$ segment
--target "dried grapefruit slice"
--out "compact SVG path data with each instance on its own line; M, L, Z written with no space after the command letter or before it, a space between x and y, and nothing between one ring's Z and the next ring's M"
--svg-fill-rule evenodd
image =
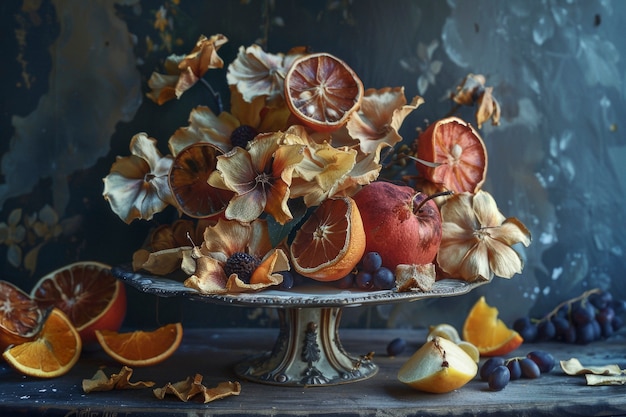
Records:
M234 193L232 191L219 189L208 184L208 178L215 169L218 155L223 153L211 143L199 142L186 147L177 154L170 169L169 176L169 184L174 197L182 211L189 216L195 218L205 218L220 214L224 211Z
M9 345L16 344L20 344L33 339L40 331L44 321L44 312L34 300L29 295L13 284L4 280L0 282L0 350L4 351Z
M484 142L476 130L469 124L457 117L449 117L438 121L430 125L418 138L417 154L420 160L416 164L418 171L428 180L435 184L440 185L445 189L457 192L476 192L485 181L487 172L487 152Z
M295 60L290 67L285 77L285 98L290 111L305 125L317 131L333 131L344 125L352 113L358 109L363 98L364 90L362 82L355 72L343 61L327 53L316 53L303 56Z
M498 319L498 312L497 308L489 306L486 302L485 297L481 296L471 309L464 323L462 332L464 340L471 343L477 347L481 356L499 356L508 354L519 347L522 343L523 339L515 330L508 328L502 320Z
M152 331L137 331L122 333L104 330L96 332L97 339L105 352L119 363L124 365L137 367L154 365L159 363L170 357L177 349L182 341L183 331L181 323L171 323Z
M78 331L84 344L95 342L95 331L99 329L118 330L123 322L126 312L126 292L124 284L112 275L110 266L99 262L91 261L83 261L67 265L52 272L41 278L35 285L31 291L31 298L43 309L57 307L67 315Z
M46 319L42 329L36 339L13 346L3 352L3 358L14 368L25 375L43 378L50 378L60 376L68 372L79 359L82 347L81 337L69 318L59 308L53 308Z
M321 281L332 281L340 279L350 273L363 256L365 250L366 240L363 224L359 210L353 199L349 197L324 200L297 232L290 247L291 260L296 271L304 276Z

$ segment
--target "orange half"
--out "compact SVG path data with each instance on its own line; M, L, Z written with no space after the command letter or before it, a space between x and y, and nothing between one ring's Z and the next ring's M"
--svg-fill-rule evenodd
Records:
M296 233L290 248L292 264L297 272L307 277L322 281L332 281L340 279L350 273L361 259L364 253L366 245L366 236L360 212L354 200L348 196L340 198L324 200Z
M464 340L475 345L481 356L499 356L508 354L518 348L523 342L523 338L514 330L507 327L505 323L498 318L498 309L487 304L484 296L481 296L471 309L464 323L462 334Z

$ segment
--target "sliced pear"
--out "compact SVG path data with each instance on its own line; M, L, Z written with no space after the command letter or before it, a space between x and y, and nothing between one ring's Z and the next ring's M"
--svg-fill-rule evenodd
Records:
M417 390L433 393L445 393L460 388L474 378L478 371L478 365L468 353L452 341L439 336L435 336L414 353L398 372L398 380Z
M437 325L429 327L429 333L427 336L427 342L437 336L442 337L451 341L458 344L462 340L456 328L450 324L446 323L442 323Z

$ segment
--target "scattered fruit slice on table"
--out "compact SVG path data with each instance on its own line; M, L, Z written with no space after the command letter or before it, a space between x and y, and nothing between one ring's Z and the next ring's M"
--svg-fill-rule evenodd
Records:
M137 367L154 365L159 363L170 357L177 349L182 341L183 331L181 323L171 323L152 331L137 331L121 333L113 331L96 331L97 338L104 351L111 357L121 364L132 367Z
M216 169L217 156L223 153L213 144L201 142L186 147L177 154L171 166L168 179L172 193L182 211L189 216L195 218L202 218L214 216L223 212L234 193L229 190L218 189L208 184L208 177Z
M291 112L303 123L307 126L318 131L332 131L338 129L346 123L350 115L359 108L364 94L364 90L362 82L355 72L343 61L327 53L317 53L303 56L294 61L287 73L284 80L286 102Z
M365 251L366 240L365 233L360 213L354 200L348 196L334 199L327 199L322 202L296 233L290 249L292 263L296 271L304 276L321 281L330 281L339 280L351 272L361 259Z
M523 343L523 338L514 330L507 327L505 323L498 318L498 312L497 308L489 306L486 302L485 297L481 296L471 309L464 323L462 334L464 340L471 343L477 347L481 356L496 356L505 355L517 349Z
M12 344L20 344L35 338L41 329L44 321L44 312L34 300L29 295L13 284L7 281L0 281L0 350L2 351Z
M466 352L450 340L437 336L427 342L411 356L409 360L401 367L398 373L398 380L418 390L433 393L445 393L460 388L475 377L478 371L478 365Z
M419 172L430 181L446 189L458 193L467 191L472 193L480 189L486 178L487 170L487 152L484 142L476 130L471 125L456 117L449 117L438 121L432 124L419 136L417 152L419 159L429 164L419 161L415 164Z
M31 292L31 296L40 307L44 309L55 307L59 308L69 317L81 336L84 345L95 342L95 331L104 329L109 330L118 330L123 322L126 312L126 292L124 284L112 275L110 266L102 263L90 261L83 261L67 265L42 277L35 285Z
M79 359L82 347L80 335L68 317L59 308L54 308L47 317L40 333L34 340L13 346L4 351L3 358L14 368L25 375L44 378L58 377L68 372Z

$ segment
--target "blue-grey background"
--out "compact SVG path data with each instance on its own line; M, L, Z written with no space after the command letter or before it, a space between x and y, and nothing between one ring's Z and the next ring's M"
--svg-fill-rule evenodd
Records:
M494 195L503 214L520 218L531 230L534 243L522 253L526 262L524 273L509 280L499 279L463 297L375 307L344 309L344 326L418 327L445 321L459 325L474 300L483 293L507 323L524 314L541 316L559 302L594 286L609 289L618 297L626 298L624 210L626 203L625 76L623 24L626 19L626 2L557 0L410 0L245 1L63 0L9 1L0 3L2 65L0 69L0 223L6 231L25 230L25 234L3 234L0 244L0 279L11 280L27 290L45 273L76 260L97 260L112 264L128 262L155 223L171 221L172 213L165 213L153 222L125 224L114 215L102 197L102 183L117 155L128 156L128 142L135 133L146 132L157 139L162 152L167 153L167 139L178 127L186 125L190 109L200 104L213 105L205 89L191 89L179 100L160 107L145 98L147 79L170 53L189 53L199 35L225 34L230 40L218 53L228 65L240 48L259 41L268 52L279 53L300 45L339 56L355 69L367 87L404 86L407 98L421 94L427 101L405 121L401 132L407 144L415 139L417 129L445 115L451 108L449 93L469 73L484 74L503 108L500 127L485 125L481 131L489 150L489 173L484 188ZM175 299L160 299L130 290L127 327L149 326L176 319L197 326L267 326L275 324L275 311L218 306ZM211 70L206 79L227 98L225 70ZM155 27L157 11L166 10L167 26ZM472 109L464 109L459 115L472 118ZM45 228L32 227L38 220Z

